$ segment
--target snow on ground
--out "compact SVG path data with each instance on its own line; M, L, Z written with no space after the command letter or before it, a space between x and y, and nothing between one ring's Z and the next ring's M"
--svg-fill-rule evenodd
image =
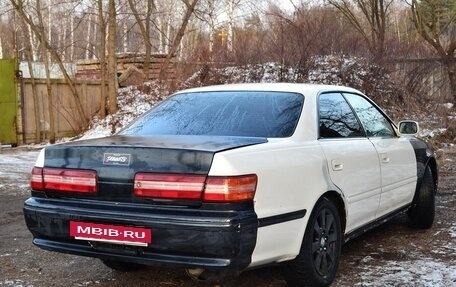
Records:
M385 287L392 286L417 286L442 287L455 286L456 282L456 270L455 266L447 262L442 262L433 258L420 258L420 259L409 261L389 261L385 264L381 266L367 266L361 275L363 282L355 285L356 286L381 286Z
M157 82L147 82L144 86L138 87L131 86L129 87L119 89L118 98L118 112L113 115L108 115L105 119L101 119L97 116L93 117L90 129L77 138L81 140L109 136L118 132L124 127L126 126L136 118L149 110L155 104L162 100L159 88Z
M455 242L456 240L456 223L453 223L451 228L450 231L450 235L452 239L454 239ZM456 265L455 268L456 270ZM456 249L455 250L456 252Z
M405 286L438 287L456 286L456 262L451 259L456 252L456 223L451 223L449 228L444 226L442 219L436 222L433 228L431 237L448 238L444 240L440 239L436 242L430 242L434 247L430 253L423 252L420 246L416 246L416 251L405 253L397 258L391 259L381 255L388 252L381 248L375 253L369 253L358 260L353 260L360 255L354 254L341 255L351 257L348 262L355 264L357 282L354 286L382 287ZM12 195L27 195L29 174L39 151L19 150L0 150L0 192L7 192ZM453 204L448 202L448 197L440 197L437 203L437 208L441 210L445 209L449 212L455 212L447 208ZM0 285L9 286L24 286L22 280L0 280ZM353 276L348 273L341 276ZM8 254L2 254L1 256L11 256ZM359 250L361 254L364 252Z
M29 175L36 159L38 155L39 151L27 151L13 152L9 151L5 153L0 150L0 192L14 195L17 194L27 194L29 185Z
M450 239L427 255L419 254L409 257L404 260L383 260L379 262L374 258L368 255L361 260L363 266L359 268L362 281L354 286L437 286L456 286L456 262L442 260L433 256L443 256L456 253L456 223L452 223L451 228L441 229L436 229L436 233L445 234ZM301 72L292 68L282 68L278 63L270 63L240 67L230 67L211 72L210 77L214 77L208 84L244 82L277 82L281 81L296 82L307 82L350 85L355 87L365 84L368 74L375 70L379 74L375 67L367 66L356 59L323 57L314 59L307 74L304 78ZM97 117L92 118L91 128L77 139L85 139L108 136L117 132L165 97L167 95L161 93L157 83L152 82L140 87L127 87L119 90L119 112L102 120ZM18 150L5 152L0 149L0 193L14 195L28 195L29 177L30 172L39 151ZM436 117L433 121L438 128L426 128L422 130L422 135L429 138L433 137L445 131L444 127L438 125L439 121ZM203 76L200 72L193 75L181 88L201 85ZM379 82L384 84L375 83L374 85L384 85L386 90L391 91L395 88L386 84L389 80L387 76L378 76ZM0 281L0 285L13 286L22 286L22 281L6 280ZM347 76L354 70L358 71L355 75ZM448 203L442 199L440 204ZM450 105L443 105L449 110Z
M398 113L402 113L399 119L407 118L417 120L421 123L430 123L423 125L420 135L425 138L433 138L446 131L446 128L441 126L441 119L435 115L424 117L423 113L419 112L404 115L400 108L402 90L394 83L383 69L371 64L366 59L343 56L326 56L322 57L313 57L309 59L306 70L289 67L285 67L277 63L272 62L261 64L219 68L204 68L194 74L179 87L182 89L205 85L252 82L293 82L344 85L353 87L365 92L386 110L389 115L395 118ZM96 116L92 119L90 129L76 138L61 140L88 139L108 136L118 132L135 119L147 111L154 105L169 95L160 89L158 82L149 82L139 87L130 87L119 89L118 100L119 111L113 115L108 115L104 120ZM442 104L442 108L451 109L450 104Z

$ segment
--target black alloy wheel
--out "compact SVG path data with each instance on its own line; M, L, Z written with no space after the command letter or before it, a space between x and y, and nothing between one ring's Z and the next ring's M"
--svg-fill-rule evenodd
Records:
M312 254L313 260L313 266L318 274L323 277L327 277L335 267L337 264L338 256L340 241L339 229L336 226L335 214L329 208L324 208L319 213L314 223L313 230Z
M283 265L283 274L287 282L288 286L300 287L309 286L327 286L331 284L335 277L339 263L342 241L341 221L338 210L333 202L326 198L321 198L316 204L311 214L307 224L303 242L298 256L293 260Z

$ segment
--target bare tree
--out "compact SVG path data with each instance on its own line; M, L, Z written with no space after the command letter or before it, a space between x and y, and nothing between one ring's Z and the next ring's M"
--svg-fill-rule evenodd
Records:
M233 48L233 38L234 18L234 0L227 0L228 4L227 2L228 9L227 10L228 20L228 24L227 43L227 48L229 52L232 52Z
M186 7L186 11L182 20L180 27L175 36L168 52L165 60L162 65L159 78L164 80L165 72L172 58L176 52L178 48L185 33L188 24L191 17L195 10L196 5L198 2L198 0L182 0Z
M47 97L48 111L49 119L49 140L52 145L55 141L55 131L54 112L53 105L52 88L50 70L50 59L49 52L44 45L42 46L46 77ZM40 0L36 0L36 13L38 24L37 28L39 37L41 38L40 41L42 43L46 41L46 31L45 33L43 18L41 13L41 9L42 9ZM51 44L51 31L50 27L51 19L51 11L50 6L48 6L49 12L49 28L48 32L49 36L48 40Z
M37 87L36 83L32 64L33 62L32 36L29 32L27 25L23 19L20 19L21 23L22 36L25 41L24 53L27 63L31 81L31 86L34 105L34 110L35 132L35 143L41 142L40 116L39 113L38 96Z
M363 37L367 43L370 51L374 55L374 59L378 60L382 60L385 52L385 44L387 29L389 10L394 0L327 0L329 4L330 4L340 11L350 23Z
M107 25L105 21L103 4L103 0L97 0L97 4L98 22L100 42L98 49L100 69L101 98L100 105L100 117L102 118L106 117L106 69L107 71L106 62L106 37L105 37L107 29Z
M117 67L116 44L116 35L117 31L116 26L116 7L115 0L109 0L108 7L108 48L107 71L108 90L109 106L109 113L113 114L117 112Z
M156 8L153 0L147 0L147 6L145 14L144 21L141 18L137 8L137 4L132 0L128 0L131 9L137 23L140 29L143 39L145 47L145 56L144 60L143 71L148 80L149 77L149 72L151 59L152 47L151 39L150 35L151 21L151 17L152 13Z
M435 49L439 56L442 63L446 68L449 78L453 102L456 106L456 57L455 53L456 49L456 1L436 0L431 1L429 0L412 0L411 6L413 17L413 21L417 30L424 40Z
M23 1L19 0L10 0L11 4L18 13L19 16L27 23L29 27L37 37L41 45L43 45L50 54L53 59L58 65L70 89L74 99L76 103L76 108L81 124L80 129L87 127L88 121L83 108L80 98L73 81L66 70L64 66L60 56L56 49L53 48L51 44L47 39L45 34L43 33L44 29L40 29L39 25L34 22L32 17L28 14L26 9L25 9Z

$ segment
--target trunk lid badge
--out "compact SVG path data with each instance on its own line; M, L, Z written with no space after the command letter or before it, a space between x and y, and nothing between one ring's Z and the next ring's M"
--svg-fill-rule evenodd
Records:
M103 156L103 164L106 165L118 165L129 166L131 162L131 154L117 153L104 153Z

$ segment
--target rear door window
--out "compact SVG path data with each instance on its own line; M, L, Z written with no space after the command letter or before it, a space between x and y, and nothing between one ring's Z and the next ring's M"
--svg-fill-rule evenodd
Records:
M319 96L319 100L318 104L319 110L319 132L320 138L337 138L360 137L364 136L364 133L353 111L344 98L341 93L326 93Z
M288 137L293 134L300 116L304 100L303 95L294 93L283 92L243 91L225 91L221 92L208 92L179 94L169 98L154 108L144 116L125 129L121 134L126 135L203 135L226 136L271 137Z

